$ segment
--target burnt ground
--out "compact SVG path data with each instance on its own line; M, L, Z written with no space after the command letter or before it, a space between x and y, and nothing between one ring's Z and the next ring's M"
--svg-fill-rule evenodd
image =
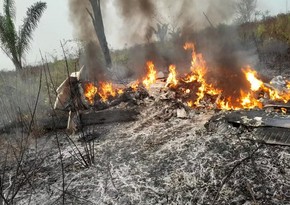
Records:
M251 129L221 122L217 123L208 123L209 119L218 113L212 110L187 110L187 115L184 119L177 117L177 110L180 105L174 101L148 98L138 104L140 114L137 121L132 122L96 125L84 128L83 132L72 134L68 134L64 131L51 132L39 137L28 137L26 146L15 146L26 139L21 130L16 133L2 135L0 139L1 148L0 187L0 193L4 193L6 198L15 200L5 201L9 204L97 204L187 204L279 204L290 204L290 146L269 145L247 139L254 134ZM290 77L289 68L289 55L287 50L283 53L261 53L258 71L269 77L281 74L286 77ZM94 155L94 163L90 166L84 166L86 159L86 145L93 145ZM89 143L85 143L78 140L85 135L95 139ZM24 156L21 163L14 160L15 156ZM16 145L10 148L11 143Z
M252 134L251 130L227 124L213 124L207 123L211 117L215 115L215 111L195 110L188 110L186 118L177 118L177 110L180 104L169 100L147 98L138 106L140 113L138 120L133 122L96 125L85 128L84 133L88 136L94 138L94 164L88 167L83 166L80 154L86 155L84 148L86 143L79 141L83 133L68 135L62 131L57 133L50 133L31 141L29 149L24 153L25 159L22 167L23 173L30 176L18 193L13 204L64 204L81 204L202 204L290 204L290 147L269 145L243 139ZM12 164L5 168L7 177L5 186L7 193L12 187L14 169Z

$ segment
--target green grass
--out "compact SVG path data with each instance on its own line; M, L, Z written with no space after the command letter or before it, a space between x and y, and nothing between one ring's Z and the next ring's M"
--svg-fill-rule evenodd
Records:
M246 23L240 26L239 33L241 37L245 39L251 37L255 36L255 37L264 42L268 42L273 39L278 40L287 44L290 45L290 14L278 14L280 15L269 17L268 17L260 21L254 22Z

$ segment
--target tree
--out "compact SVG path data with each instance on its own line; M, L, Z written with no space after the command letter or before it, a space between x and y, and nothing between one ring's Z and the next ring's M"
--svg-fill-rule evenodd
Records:
M250 22L255 14L256 9L257 5L257 0L238 0L236 7L237 19L236 19L238 23L243 23Z
M156 31L153 27L154 31L154 32L158 39L162 42L164 42L166 36L168 31L168 24L165 24L157 23L157 29Z
M0 46L2 50L12 61L15 66L16 70L20 70L23 68L22 61L25 53L28 52L31 40L32 40L32 33L36 28L42 14L46 8L46 3L41 2L37 2L28 8L26 14L28 15L24 18L22 26L21 25L17 33L15 26L15 12L16 14L15 4L14 0L4 0L3 7L3 14L0 14Z
M105 58L107 68L111 68L112 64L112 62L109 49L108 46L105 34L103 21L102 17L101 6L101 0L89 0L91 4L93 12L92 14L89 10L87 10L90 15L92 19L95 30L99 41L99 43Z
M154 27L150 26L149 30L151 35L150 39L151 38L153 33L155 34L157 38L160 42L164 42L167 34L168 33L168 29L169 25L168 24L158 23L157 24L157 29L155 29Z

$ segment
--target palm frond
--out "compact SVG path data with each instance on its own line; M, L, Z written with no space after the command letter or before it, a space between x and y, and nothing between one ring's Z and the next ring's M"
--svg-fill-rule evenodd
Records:
M0 16L0 41L2 50L5 51L6 55L7 53L11 54L7 56L11 57L9 56L17 57L17 51L16 47L17 41L17 35L14 24L13 20L11 18L4 16Z
M15 5L15 1L13 0L4 0L3 4L3 8L5 16L9 17L14 20L15 18L16 12Z
M46 8L47 7L45 2L36 2L35 4L30 7L27 11L27 15L23 22L24 22L19 31L19 36L17 48L19 57L20 56L22 56L24 52L28 50L29 48L30 41L32 40L32 34L33 32L36 28L41 16Z
M9 47L8 46L8 42L5 40L7 35L5 29L5 19L4 17L0 15L0 44L1 48L8 56L8 57L12 56L8 54L11 52L7 52Z

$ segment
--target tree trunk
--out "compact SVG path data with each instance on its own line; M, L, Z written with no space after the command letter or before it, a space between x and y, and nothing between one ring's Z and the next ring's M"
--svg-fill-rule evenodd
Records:
M21 70L23 69L22 64L21 57L19 57L19 61L16 53L16 55L13 53L9 54L10 52L6 52L6 50L1 47L0 47L1 49L13 63L15 67L16 71Z
M92 18L94 26L99 42L100 45L105 58L107 68L111 68L112 63L110 53L107 42L105 34L102 16L101 9L100 0L90 0L91 6L92 4L93 14L94 12L93 16L90 14Z
M14 58L13 57L12 61L15 67L16 71L22 70L23 66L22 68L22 63L18 60Z
M135 121L138 119L139 111L135 109L111 109L113 110L92 111L88 113L79 113L80 121L81 124L77 126L87 126L91 125L104 124L118 122L118 123ZM41 130L48 131L58 129L66 129L69 123L71 125L72 121L68 123L68 116L63 114L64 113L61 113L56 116L51 117L53 118L47 117L49 118L42 119L37 122L37 128ZM0 128L0 132L1 134L1 130Z

